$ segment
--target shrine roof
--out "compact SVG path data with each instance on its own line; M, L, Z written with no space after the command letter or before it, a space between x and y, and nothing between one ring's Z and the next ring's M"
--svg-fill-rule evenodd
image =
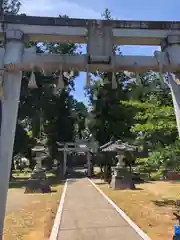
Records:
M111 152L126 151L136 151L136 146L131 145L127 143L120 141L122 140L118 140L114 142L111 141L105 144L100 147L100 151L105 152Z

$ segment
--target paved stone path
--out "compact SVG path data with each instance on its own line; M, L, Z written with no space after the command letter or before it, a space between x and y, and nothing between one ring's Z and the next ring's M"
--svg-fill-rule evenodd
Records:
M88 180L89 179L83 178L85 179L73 179L68 181L67 190L65 197L65 199L62 216L58 237L58 240L143 240L135 231L118 213L108 202L96 189Z

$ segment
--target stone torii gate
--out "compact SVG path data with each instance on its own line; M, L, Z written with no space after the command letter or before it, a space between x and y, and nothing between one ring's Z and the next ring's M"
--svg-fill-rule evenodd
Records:
M67 171L67 154L70 152L83 152L87 154L87 160L88 172L88 176L91 177L91 156L90 152L93 151L93 146L88 141L82 140L81 141L69 142L63 143L57 142L59 152L63 152L63 175L65 175ZM82 147L80 146L85 145Z
M171 90L177 122L178 131L180 136L180 95L179 82L175 78L179 78L180 62L180 22L164 22L132 21L110 21L79 19L52 18L24 16L5 16L3 21L1 21L0 40L5 40L5 48L0 50L0 81L4 94L2 101L2 114L0 144L0 234L2 240L3 228L3 224L11 164L17 115L20 91L22 75L22 71L31 71L35 68L47 71L62 70L66 71L71 69L88 72L94 72L97 70L107 72L117 72L126 70L137 72L145 72L149 70L158 71L163 73L168 72L168 84ZM56 42L71 41L75 43L87 43L87 54L78 56L51 54L37 54L33 48L29 50L24 48L24 41L39 41ZM163 51L155 52L155 56L118 56L113 54L113 44L124 45L160 45Z

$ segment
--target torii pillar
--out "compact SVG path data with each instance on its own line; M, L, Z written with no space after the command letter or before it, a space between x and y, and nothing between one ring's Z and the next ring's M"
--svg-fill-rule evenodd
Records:
M12 160L14 141L15 132L17 119L20 91L21 87L22 73L21 71L13 71L12 67L11 71L5 72L3 78L3 87L4 97L2 100L2 120L1 124L0 147L0 240L4 239L3 238L3 226L5 214L7 196L9 181ZM21 63L24 50L24 45L23 38L24 34L20 30L16 30L12 29L5 32L5 45L4 66L0 66L3 70L4 67L9 68L8 66L12 66Z
M168 36L167 38L163 40L161 44L162 50L164 52L167 54L167 64L176 66L179 65L180 67L180 36ZM170 88L172 96L173 103L175 115L176 117L177 126L179 138L180 138L180 84L180 80L178 80L180 77L180 72L178 73L173 73L175 74L169 73L168 76L168 84Z
M168 81L169 79L169 86L171 90L172 97L174 109L176 119L177 127L179 136L180 138L180 84L179 86L176 82L176 78L180 77L180 75L178 74L174 75L176 74L169 74Z

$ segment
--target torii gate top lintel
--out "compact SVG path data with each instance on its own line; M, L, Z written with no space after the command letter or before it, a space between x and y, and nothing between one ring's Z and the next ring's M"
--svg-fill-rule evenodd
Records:
M84 140L86 141L81 140L83 141L67 142L57 142L58 147L58 151L69 152L90 152L92 148L88 142L89 141Z
M87 43L87 33L88 29L92 26L96 26L104 28L111 27L113 32L113 39L114 43L118 44L127 45L160 45L163 38L169 36L167 34L180 35L180 22L176 21L143 21L111 20L89 19L64 18L52 17L39 17L19 15L8 15L4 16L4 20L0 22L4 23L10 27L10 28L22 30L27 38L32 41L44 41L59 42L69 40L76 43ZM3 39L3 30L0 30L0 38Z
M51 26L59 26L80 27L87 27L87 24L88 25L101 22L104 25L110 25L114 27L115 28L136 29L158 29L169 30L167 29L180 30L180 21L158 21L130 20L114 20L92 19L73 18L53 17L41 17L37 16L17 15L5 15L3 20L7 23L16 24L28 24L32 25Z

